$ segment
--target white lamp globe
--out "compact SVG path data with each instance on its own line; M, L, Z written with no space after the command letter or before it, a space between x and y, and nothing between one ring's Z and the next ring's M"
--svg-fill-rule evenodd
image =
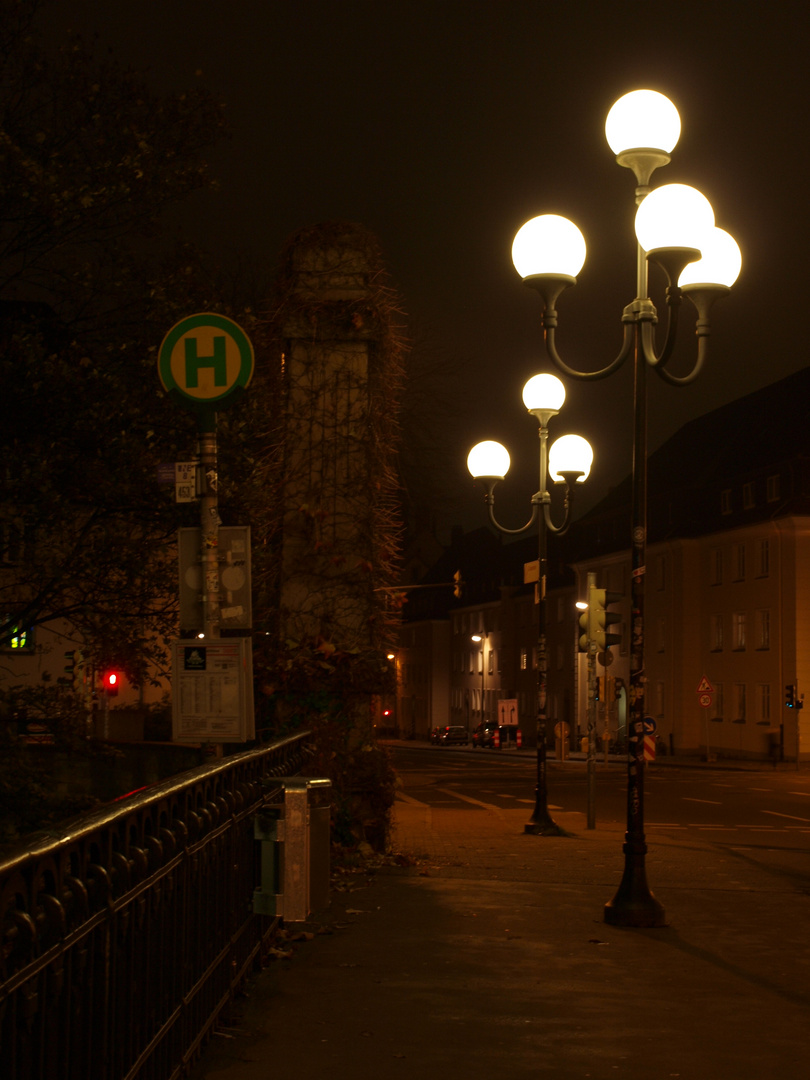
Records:
M468 470L474 478L485 477L494 477L502 479L506 476L510 466L510 458L507 450L503 445L495 441L484 441L475 445L468 454L467 463Z
M664 95L656 91L644 89L631 92L616 101L609 112L605 124L606 138L612 150L617 156L625 151L642 148L660 150L668 155L678 142L681 127L678 111L672 102Z
M558 412L564 403L565 397L565 386L559 378L551 374L538 374L529 379L524 386L522 393L523 401L528 411L544 410Z
M646 196L637 211L635 221L636 236L642 248L647 252L662 248L693 247L701 250L714 225L714 215L711 205L704 195L695 188L681 184L670 184L655 189Z
M552 480L558 482L564 480L562 473L567 472L582 472L575 482L580 483L585 481L589 474L593 460L593 449L587 440L578 435L570 434L557 439L551 446L549 452L549 473Z
M679 286L719 284L731 287L738 278L741 268L742 258L739 246L730 234L719 228L714 228L709 234L702 247L702 258L687 265L681 274L678 282Z
M576 277L584 263L586 251L585 241L581 232L573 222L559 215L541 215L526 222L516 234L512 247L512 260L522 279L539 274L549 274Z

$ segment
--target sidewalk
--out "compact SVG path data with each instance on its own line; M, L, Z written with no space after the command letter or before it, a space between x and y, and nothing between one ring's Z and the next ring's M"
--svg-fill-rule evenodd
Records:
M656 830L648 839L647 871L651 887L665 908L669 926L654 931L613 928L602 922L603 903L612 898L621 876L623 834L617 827L586 831L582 815L554 813L571 838L544 838L523 835L524 810L432 809L404 796L396 806L396 850L414 854L416 866L388 866L351 880L357 891L334 893L331 907L308 927L327 931L297 946L292 958L276 961L256 980L234 1029L218 1032L192 1074L193 1080L264 1080L281 1075L332 1080L482 1080L548 1078L742 1080L805 1080L810 1042L810 833L797 828L777 849L746 835L734 848L714 846L710 832Z

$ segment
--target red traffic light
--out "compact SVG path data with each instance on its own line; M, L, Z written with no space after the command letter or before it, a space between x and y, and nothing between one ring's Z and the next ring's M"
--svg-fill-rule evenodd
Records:
M114 671L109 671L104 674L103 679L103 686L104 688L110 696L116 695L118 692L120 677L118 673Z

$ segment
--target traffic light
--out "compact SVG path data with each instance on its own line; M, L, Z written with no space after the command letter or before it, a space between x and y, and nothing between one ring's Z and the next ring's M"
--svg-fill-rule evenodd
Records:
M103 677L103 687L106 692L108 697L112 697L117 696L120 683L120 675L114 671L107 671Z
M582 631L579 638L579 649L583 652L587 652L589 647L590 633L590 610L586 605L579 618L579 625Z
M796 703L795 698L795 687L792 685L785 685L785 706L788 708L794 708Z
M622 594L598 588L589 588L589 595L588 620L590 640L595 641L598 650L602 651L620 643L621 639L619 634L609 632L607 628L621 621L621 614L606 610L610 605L618 603L623 599Z
M453 594L456 599L461 598L462 594L462 589L463 583L461 571L457 570L453 576Z
M579 640L579 650L587 652L592 643L599 652L620 643L621 639L620 635L608 631L607 627L622 621L619 613L607 611L608 606L619 602L623 599L622 594L590 586L588 592L588 606L579 617L579 624L582 631Z
M64 653L65 660L64 669L71 683L75 685L78 680L84 661L83 653L79 650L69 650Z

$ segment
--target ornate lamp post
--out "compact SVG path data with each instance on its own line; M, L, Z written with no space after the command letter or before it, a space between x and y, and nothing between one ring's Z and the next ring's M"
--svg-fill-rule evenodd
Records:
M517 529L506 528L496 520L494 512L494 487L506 475L511 461L507 449L497 442L487 441L477 444L469 453L467 463L470 474L484 484L490 522L502 533L516 535L526 532L539 522L538 644L537 649L537 774L535 808L523 831L536 835L561 835L565 832L552 820L548 812L546 742L547 653L546 648L546 602L547 534L549 530L560 535L567 530L570 520L570 508L574 484L585 480L589 473L593 457L592 449L586 440L576 435L564 435L548 449L548 423L559 411L565 399L565 387L555 375L541 374L532 377L523 388L523 400L527 410L538 420L540 444L539 467L539 491L531 498L532 514L526 525ZM549 473L553 482L565 484L564 518L560 525L554 526L551 516L551 497L547 488Z
M518 231L513 244L513 261L524 282L539 293L545 307L541 318L547 354L559 370L574 378L593 380L611 375L631 356L634 364L634 426L631 535L632 555L632 637L630 663L630 735L628 753L627 820L624 874L616 895L605 907L605 921L619 926L664 926L664 909L653 896L646 882L643 812L644 767L643 752L644 686L644 582L646 551L646 371L648 367L672 386L687 385L698 376L706 357L710 330L709 315L713 302L728 293L742 266L739 248L731 236L715 226L712 208L700 191L677 183L650 190L649 181L655 169L667 164L680 133L680 119L674 104L656 91L640 90L623 96L612 107L606 121L606 137L619 165L631 169L636 177L637 296L623 311L624 339L618 355L602 369L584 372L572 369L561 360L556 347L557 300L564 289L574 284L585 259L585 242L578 228L567 219L548 214L531 220ZM689 374L674 376L667 367L675 345L679 308L685 294L696 307L697 356ZM657 310L649 296L647 268L649 260L658 263L666 274L667 329L659 351L656 341Z

